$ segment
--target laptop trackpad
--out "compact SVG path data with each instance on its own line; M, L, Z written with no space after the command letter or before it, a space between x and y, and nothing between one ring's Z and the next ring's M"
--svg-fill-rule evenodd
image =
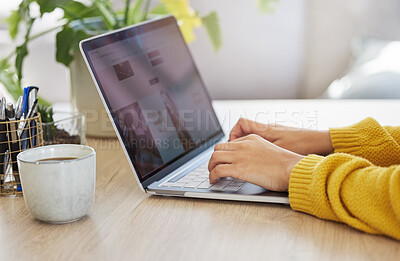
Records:
M245 184L241 189L236 192L237 194L250 195L265 195L272 196L287 197L289 193L285 192L276 192L268 190L265 189L259 186L255 185L251 183L245 183Z

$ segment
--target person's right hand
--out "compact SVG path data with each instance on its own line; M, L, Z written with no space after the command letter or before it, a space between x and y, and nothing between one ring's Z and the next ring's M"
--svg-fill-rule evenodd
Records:
M313 154L326 155L333 153L334 150L331 141L329 131L322 131L304 130L296 128L273 124L264 124L241 118L232 129L229 137L229 141L251 134L256 134L278 146L296 153L303 155Z

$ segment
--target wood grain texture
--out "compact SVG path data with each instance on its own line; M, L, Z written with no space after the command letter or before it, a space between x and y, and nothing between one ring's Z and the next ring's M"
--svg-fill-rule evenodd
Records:
M138 187L121 148L117 140L88 139L88 143L97 150L97 178L95 203L89 214L80 221L64 225L50 225L33 219L26 208L22 197L12 198L0 197L0 260L174 260L362 260L400 260L400 242L381 236L368 235L342 224L322 220L303 213L293 211L287 206L271 204L149 196L142 192Z

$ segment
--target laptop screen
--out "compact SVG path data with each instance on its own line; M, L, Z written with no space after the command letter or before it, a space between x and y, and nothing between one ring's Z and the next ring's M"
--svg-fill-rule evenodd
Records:
M127 152L142 182L214 137L222 131L212 107L211 101L176 22L173 17L167 17L156 21L128 28L82 42L82 48L86 57L124 144Z

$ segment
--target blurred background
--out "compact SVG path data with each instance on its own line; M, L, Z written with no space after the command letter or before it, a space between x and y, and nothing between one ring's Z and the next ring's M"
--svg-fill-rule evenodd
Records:
M214 9L218 13L223 43L219 51L214 50L204 28L195 29L196 40L190 44L191 51L213 99L296 98L400 98L400 1L396 0L377 1L371 0L295 0L278 0L273 6L273 10L263 15L257 8L255 0L192 0L191 5L203 15ZM55 32L30 42L29 53L24 65L24 82L41 87L41 95L52 102L64 102L70 100L70 76L66 67L55 62ZM4 21L18 5L19 1L0 0L0 58L5 57L15 46L8 33L7 25ZM63 14L57 11L44 15L43 19L35 25L34 30L38 32L54 26ZM115 0L116 7L121 3Z

